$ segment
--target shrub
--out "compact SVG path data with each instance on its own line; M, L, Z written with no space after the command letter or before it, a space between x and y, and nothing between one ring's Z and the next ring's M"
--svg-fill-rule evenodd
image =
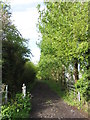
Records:
M23 83L27 84L26 85L26 87L29 83L33 83L35 81L37 70L36 66L31 62L26 62L25 67L24 65L24 70L22 78Z
M81 76L83 77L79 79L75 85L76 89L76 90L80 92L82 98L83 98L87 101L88 101L88 97L89 93L88 94L89 90L88 92L89 84L89 82L87 78L87 73L85 73Z
M10 103L9 101L7 105L3 105L2 108L1 112L2 118L2 120L7 119L12 120L10 119L20 118L27 117L31 109L30 96L30 95L28 92L26 96L24 99L22 97L24 96L21 94L16 94L15 100L11 100Z

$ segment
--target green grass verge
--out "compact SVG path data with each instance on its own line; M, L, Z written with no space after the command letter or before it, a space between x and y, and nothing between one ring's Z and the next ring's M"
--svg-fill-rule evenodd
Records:
M65 93L65 91L62 91L61 87L60 82L57 82L53 80L38 80L41 82L48 84L51 89L55 92L61 97L63 97L63 96Z

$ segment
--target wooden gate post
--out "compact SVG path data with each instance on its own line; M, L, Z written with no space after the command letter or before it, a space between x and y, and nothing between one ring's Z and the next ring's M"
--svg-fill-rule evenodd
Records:
M78 92L78 99L80 103L80 92Z
M8 95L8 85L6 85L6 89L5 98L5 103L7 103Z
M25 84L23 84L22 89L23 99L26 95L26 88Z

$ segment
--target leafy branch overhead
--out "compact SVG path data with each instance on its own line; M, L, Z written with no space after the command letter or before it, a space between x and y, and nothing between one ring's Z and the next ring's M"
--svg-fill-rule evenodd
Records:
M65 73L66 75L69 69L71 65L72 67L72 71L75 78L74 82L76 83L79 78L79 73L81 70L81 72L85 71L85 73L86 73L89 62L88 64L89 55L87 54L89 50L88 41L88 2L82 2L84 3L78 2L73 2L75 3L69 2L60 2L62 3L56 2L45 2L45 9L41 10L39 4L37 7L39 14L38 27L39 31L42 35L42 40L39 45L41 50L41 58L39 64L39 69L38 76L40 79L45 78L56 79L62 80L62 78L64 79L63 75L64 75L62 71L65 69ZM80 66L80 70L79 71L78 70L78 66Z

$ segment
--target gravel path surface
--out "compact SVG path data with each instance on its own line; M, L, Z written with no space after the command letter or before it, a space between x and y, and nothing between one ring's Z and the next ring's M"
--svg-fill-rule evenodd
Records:
M59 118L57 119L66 118L88 118L88 116L86 116L86 115L82 113L78 110L68 105L62 100L61 100L59 96L49 88L47 84L39 82L38 82L33 90L31 94L32 94L33 98L32 99L32 109L30 114L30 118Z

